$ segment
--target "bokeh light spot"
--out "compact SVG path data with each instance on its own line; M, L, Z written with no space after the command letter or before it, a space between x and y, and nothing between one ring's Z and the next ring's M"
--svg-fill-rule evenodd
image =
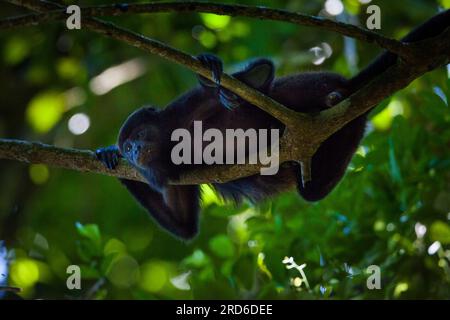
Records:
M20 63L28 55L30 50L30 46L26 39L21 37L13 37L8 41L6 43L4 49L4 59L7 64L14 65Z
M338 15L342 13L344 9L344 6L341 0L327 0L325 3L325 9L327 13L334 16Z
M145 290L151 292L157 292L161 290L164 286L168 280L168 274L164 265L158 262L150 262L145 264L141 268L141 272L142 276L141 277L140 286Z
M11 279L16 286L23 288L28 288L33 286L39 279L39 270L38 266L34 260L24 258L26 259L18 259L13 262L10 269Z
M29 168L29 175L32 182L38 185L43 184L48 181L49 175L49 171L47 166L43 164L31 164Z
M207 48L213 48L217 43L217 38L215 34L213 32L209 31L203 31L199 36L199 40L202 45Z
M441 247L441 243L438 241L433 242L429 247L428 250L428 254L430 255L434 255Z
M231 19L229 16L225 16L207 13L201 13L200 15L202 19L202 20L207 27L211 29L221 29L227 26L229 23Z
M402 282L397 284L394 290L394 295L397 299L402 293L407 291L409 287L407 283L406 282Z
M84 133L89 129L90 125L90 119L86 114L82 113L78 113L76 114L75 114L69 119L68 124L69 131L75 135L80 135Z
M138 281L140 274L139 265L135 259L130 256L123 256L115 261L109 270L107 276L110 281L116 286L120 288L129 288Z
M34 130L40 133L45 133L49 131L60 119L64 111L65 105L65 101L64 96L60 94L55 92L45 92L40 94L39 94L32 99L29 104L26 113L27 120Z

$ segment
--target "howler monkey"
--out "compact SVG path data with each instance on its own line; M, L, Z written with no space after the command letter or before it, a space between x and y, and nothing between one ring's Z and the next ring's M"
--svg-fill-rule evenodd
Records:
M124 157L144 176L148 183L124 179L120 179L125 186L162 227L180 238L189 239L198 233L199 196L199 187L195 185L169 185L169 180L178 178L180 174L200 165L174 165L170 159L171 150L175 143L170 140L172 131L179 128L184 128L192 132L193 120L201 120L204 128L216 128L223 132L227 129L249 129L279 128L281 133L284 125L257 107L252 105L220 86L220 78L222 71L222 62L214 55L204 54L197 58L211 70L215 82L199 76L200 86L189 91L169 104L165 109L141 108L130 115L120 130L117 145L97 150L97 156L110 169L114 169L120 156ZM220 184L214 182L213 187L225 198L238 202L245 198L255 202L296 187L303 198L309 201L317 201L326 196L339 182L363 136L368 112L353 120L324 141L312 158L311 171L311 180L304 185L299 181L301 174L299 166L294 163L283 164L276 175L255 175ZM260 91L289 108L304 113L316 113L333 106L363 86L394 64L397 58L394 54L385 52L371 64L351 79L346 79L338 74L326 72L315 72L301 73L274 79L274 64L269 59L256 59L246 67L232 76ZM450 25L450 9L432 18L414 30L402 40L406 42L417 41L437 35Z

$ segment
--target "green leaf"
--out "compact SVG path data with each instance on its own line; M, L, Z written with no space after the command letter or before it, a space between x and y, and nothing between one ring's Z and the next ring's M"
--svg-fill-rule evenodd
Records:
M268 268L267 267L264 261L265 257L264 253L260 252L258 255L257 260L257 265L260 271L268 276L269 279L272 279L272 275Z
M101 237L99 229L97 225L95 224L90 224L84 225L78 222L76 222L76 227L79 234L84 237L91 241L99 248L101 244Z
M186 257L183 261L184 264L189 267L198 268L203 267L210 263L210 261L207 255L201 250L197 249L190 256Z
M106 275L110 269L115 258L119 256L119 253L114 252L114 253L109 254L103 258L100 268L100 271L102 275Z

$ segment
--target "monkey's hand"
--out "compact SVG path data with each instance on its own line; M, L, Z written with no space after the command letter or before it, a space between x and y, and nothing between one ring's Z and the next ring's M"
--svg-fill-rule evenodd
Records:
M199 82L202 86L215 89L219 89L218 91L219 99L222 105L228 109L231 110L237 107L243 103L243 100L239 97L231 92L221 87L220 88L221 79L221 75L223 71L223 64L220 58L214 55L205 53L197 56L197 59L206 67L211 70L214 82L202 76L198 75Z
M119 162L119 158L121 158L122 157L119 150L117 146L113 145L115 146L111 146L97 149L95 152L97 159L101 161L107 168L111 170L115 169Z

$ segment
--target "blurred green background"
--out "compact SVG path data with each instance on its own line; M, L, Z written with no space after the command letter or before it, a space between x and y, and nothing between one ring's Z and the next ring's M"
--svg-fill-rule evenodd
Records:
M317 203L307 203L294 193L288 193L255 207L248 204L237 207L221 201L208 186L204 186L200 236L188 244L175 239L157 227L118 182L111 177L75 172L51 167L0 160L0 240L4 240L0 255L0 283L21 287L23 298L158 299L244 298L265 299L367 299L450 298L450 108L450 89L449 70L441 68L413 82L409 87L383 102L372 114L367 133L343 180L327 198ZM162 108L173 99L196 84L196 76L189 70L121 43L84 30L69 31L59 22L0 32L0 137L40 141L58 146L91 149L115 143L118 130L128 114L145 103ZM301 71L331 70L351 77L379 53L378 47L348 39L331 32L278 22L200 14L163 14L122 16L110 19L121 25L194 55L210 51L224 58L228 72L247 59L258 56L270 57L276 62L278 76ZM328 11L341 14L330 18L365 26L367 3L380 5L382 20L380 33L397 38L450 4L449 0L362 1L344 0L328 2ZM246 1L245 4L264 5L315 15L326 15L325 0L291 1ZM75 264L82 269L82 290L68 290L66 267ZM381 267L381 290L368 290L366 268L374 264ZM332 55L323 61L315 61L310 48L324 47L323 42L331 47ZM286 269L285 257L292 257L297 265L305 264L306 283L297 269ZM1 3L1 17L27 13L17 7ZM77 1L81 5L101 4L106 1Z

